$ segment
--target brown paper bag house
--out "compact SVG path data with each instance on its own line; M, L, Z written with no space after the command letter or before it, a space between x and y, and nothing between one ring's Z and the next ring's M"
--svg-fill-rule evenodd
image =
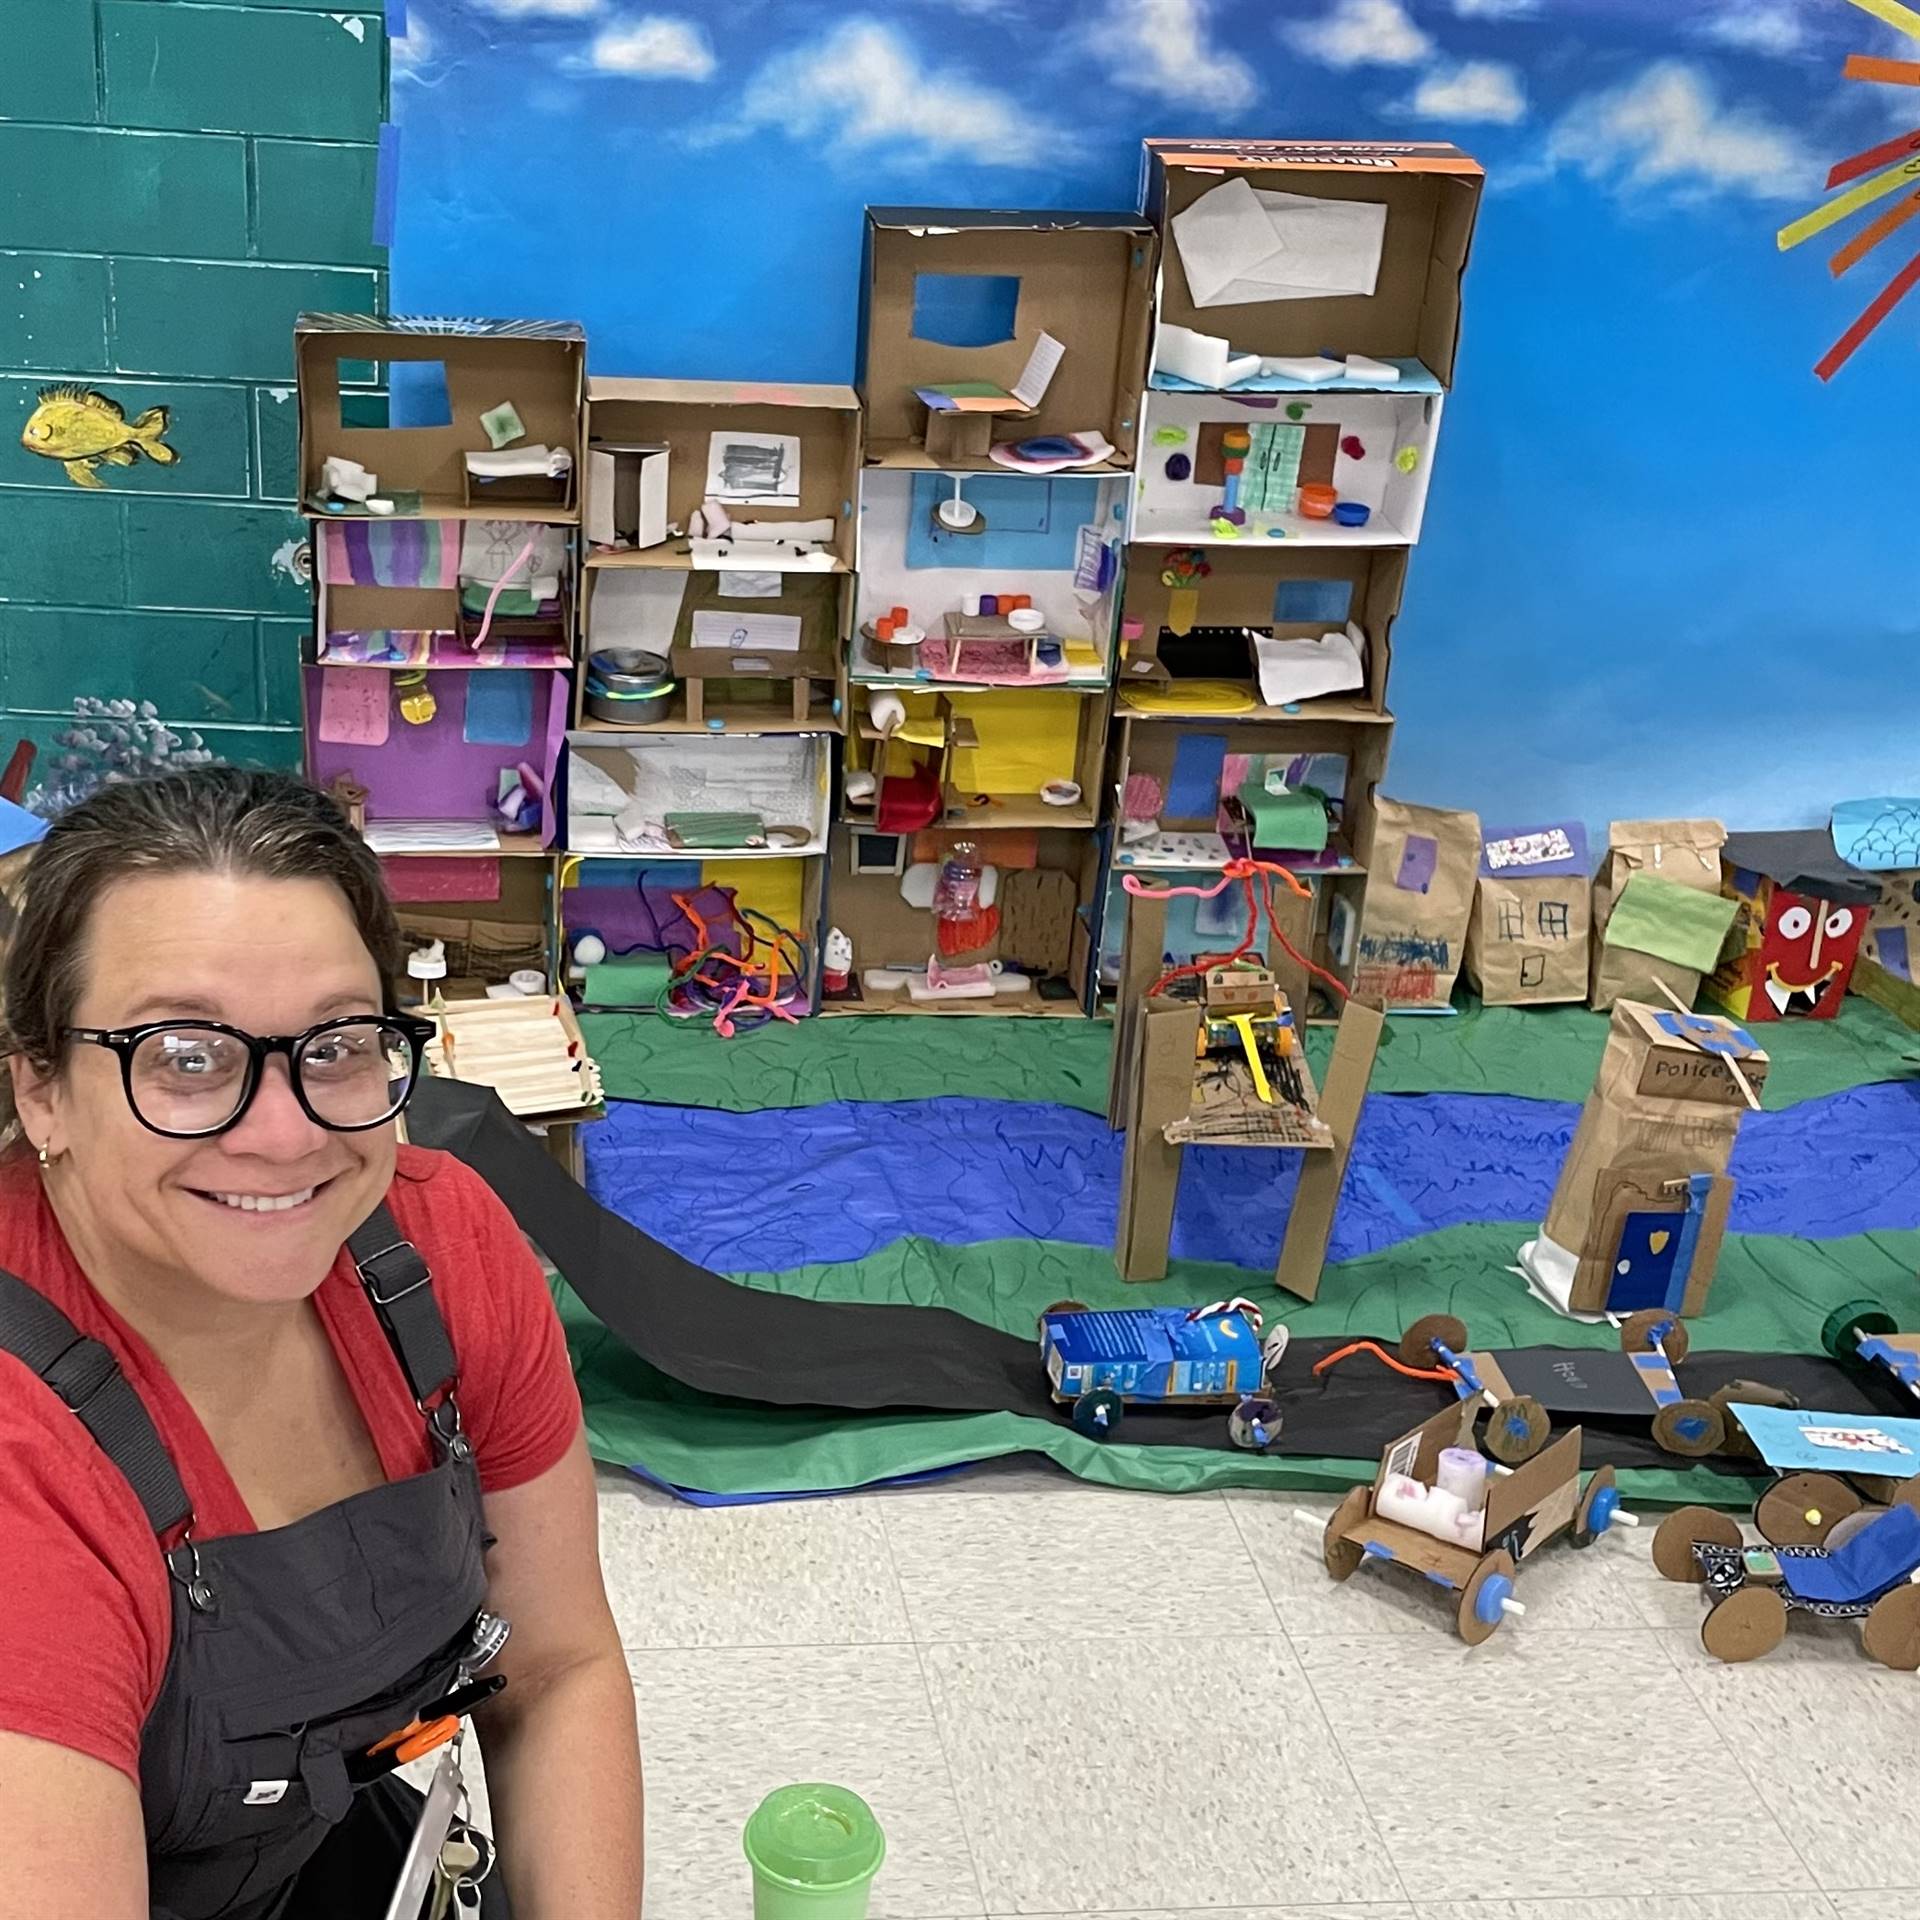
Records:
M1586 831L1578 821L1536 828L1490 830L1482 845L1473 911L1464 953L1468 980L1488 1006L1581 1002L1588 990L1589 870Z
M1382 798L1376 802L1376 826L1364 900L1352 993L1386 1010L1447 1006L1464 955L1481 841L1478 817L1472 813L1417 806Z
M1595 879L1592 897L1590 1006L1603 1011L1622 998L1662 1001L1661 982L1691 1005L1704 969L1688 967L1668 957L1607 939L1607 928L1620 895L1633 875L1642 873L1703 893L1716 894L1720 891L1721 851L1727 832L1721 822L1703 819L1615 821L1609 827L1608 846Z

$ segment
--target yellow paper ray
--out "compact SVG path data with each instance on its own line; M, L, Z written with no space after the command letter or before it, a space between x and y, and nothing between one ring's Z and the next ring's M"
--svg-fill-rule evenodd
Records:
M1920 178L1920 160L1910 159L1902 161L1841 194L1779 230L1776 237L1778 248L1785 251L1833 225L1859 209Z
M1909 37L1920 39L1920 13L1898 0L1849 0L1852 4Z

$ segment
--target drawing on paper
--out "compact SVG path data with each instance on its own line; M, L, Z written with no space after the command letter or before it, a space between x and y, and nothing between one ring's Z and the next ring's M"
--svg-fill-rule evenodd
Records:
M169 426L170 410L164 405L149 408L129 421L119 403L96 389L73 384L43 387L21 433L21 445L29 452L61 462L70 481L83 488L103 489L97 470L103 465L131 468L141 455L161 466L177 464L181 455L162 438Z

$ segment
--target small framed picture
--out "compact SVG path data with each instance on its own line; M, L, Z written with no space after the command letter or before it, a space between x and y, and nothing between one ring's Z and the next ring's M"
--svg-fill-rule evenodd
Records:
M851 870L854 875L899 876L904 870L907 846L906 836L900 835L855 831L852 836Z

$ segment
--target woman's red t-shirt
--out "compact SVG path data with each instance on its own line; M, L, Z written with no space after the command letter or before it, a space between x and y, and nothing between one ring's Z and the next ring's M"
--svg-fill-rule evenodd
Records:
M169 1577L151 1528L129 1485L67 1408L16 1359L0 1352L0 1729L40 1738L102 1759L138 1781L141 1732L162 1683L171 1634ZM500 1492L533 1480L561 1460L580 1424L580 1404L558 1318L540 1267L503 1204L472 1171L446 1154L402 1146L389 1204L398 1225L427 1260L460 1367L459 1405L486 1492ZM0 1264L46 1296L85 1334L105 1343L139 1394L181 1476L201 1540L255 1530L249 1512L191 1409L144 1341L97 1294L79 1270L30 1161L0 1168ZM314 1300L390 1481L420 1473L432 1464L427 1434L384 1334L344 1250Z

